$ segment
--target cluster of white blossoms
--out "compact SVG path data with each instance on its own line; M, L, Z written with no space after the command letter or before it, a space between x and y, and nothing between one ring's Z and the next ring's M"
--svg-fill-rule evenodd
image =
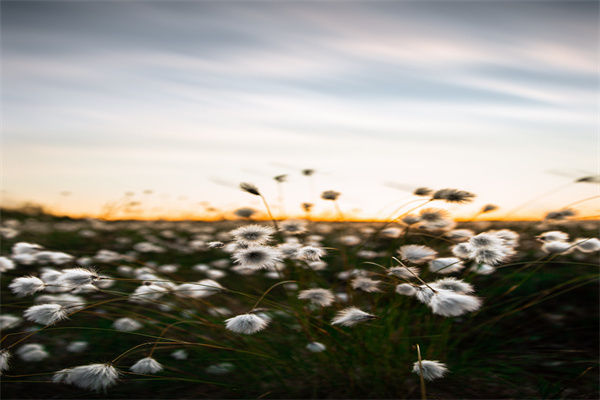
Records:
M459 243L452 247L452 254L457 257L454 264L448 266L455 270L462 268L462 263L457 262L461 260L472 260L477 264L469 268L479 274L485 275L494 272L494 266L507 261L516 253L515 249L518 245L519 240L519 236L516 232L505 229L496 231L489 231L467 237L463 237L459 239ZM444 269L439 269L438 273L451 273Z
M310 289L304 290L299 293L298 298L303 300L307 300L316 305L322 307L327 307L331 305L335 300L335 295L331 290L327 289L315 288L317 289Z
M100 276L93 270L81 268L71 268L58 271L51 269L45 270L39 277L29 276L15 278L8 287L19 297L30 295L42 290L46 290L50 292L60 292L90 290L95 290L98 288L93 284L103 279L109 279Z
M550 254L568 254L576 250L577 250L583 253L588 253L595 252L600 250L600 241L596 238L576 238L573 242L569 242L569 236L567 233L560 231L547 231L537 236L537 239L543 243L542 248L543 251Z
M11 260L19 264L25 265L42 264L46 264L50 263L56 265L62 265L70 262L75 259L73 256L62 252L50 251L43 250L41 245L24 242L19 242L12 246L12 254L10 257Z
M482 302L480 298L470 295L475 290L470 284L455 278L445 278L427 284L419 285L408 283L400 284L396 286L396 293L407 296L413 296L430 308L434 314L446 317L455 317L478 310L481 306Z
M10 256L0 258L0 273L39 263L42 267L37 274L15 278L8 287L18 297L36 295L34 305L24 310L23 318L12 315L0 315L0 328L8 329L29 321L46 327L60 322L93 303L82 296L92 292L90 299L99 298L105 283L112 280L89 267L93 261L113 263L136 259L136 253L164 253L168 248L186 254L197 252L228 253L226 258L202 262L191 267L191 271L203 274L208 278L183 282L165 277L185 269L184 265L146 262L142 268L125 265L115 266L115 272L140 285L123 296L124 304L136 310L154 306L162 312L181 315L187 321L202 315L194 304L208 304L206 298L228 290L218 280L231 274L254 275L281 281L292 273L323 278L318 272L326 270L330 264L321 259L327 255L321 234L330 234L334 228L324 225L320 231L313 223L314 235L309 232L305 221L282 221L279 229L257 224L248 224L233 230L220 232L197 230L187 242L170 229L155 235L144 233L142 241L136 243L127 237L117 241L119 252L102 248L93 256L76 260L78 267L65 268L74 258L66 253L46 251L39 245L21 242L14 245ZM334 292L339 286L324 287L324 280L279 282L294 306L308 313L317 312L320 320L328 311L324 307L337 307L329 329L339 331L360 324L368 324L380 318L381 302L374 301L370 313L354 305L374 294L395 288L397 294L414 297L417 306L442 317L458 317L482 308L482 298L475 296L474 286L459 278L421 279L422 272L444 275L459 273L489 274L495 271L494 266L512 259L519 243L519 233L506 229L476 234L472 229L456 229L446 210L425 207L416 215L405 215L401 221L412 228L441 231L439 238L453 243L452 248L432 247L419 244L407 244L387 250L365 245L366 236L380 234L388 243L400 238L408 227L377 230L371 226L355 232L342 231L332 242L353 256L343 270L327 271L340 280L346 292ZM229 338L232 333L250 335L263 331L274 324L271 318L278 312L289 312L286 307L268 313L256 308L237 316L232 302L225 307L209 306L202 318L211 315L224 323L220 326ZM72 384L85 389L103 390L117 383L120 373L111 363L65 368L54 374L54 382ZM537 236L543 251L552 254L566 254L577 250L583 253L600 251L600 241L596 238L578 238L571 241L567 233L549 230ZM432 190L420 187L417 194L450 203L470 202L474 194L456 189ZM442 378L448 371L446 365L437 361L422 360L413 365L413 372L428 380ZM155 325L155 320L124 317L112 321L112 329L121 332L132 332ZM15 355L25 361L41 361L51 356L42 344L30 343L16 348ZM137 361L128 370L138 374L157 374L165 369L151 354ZM396 251L400 266L383 267L384 273L369 272L361 262L389 256L389 251ZM312 330L307 336L306 350L313 353L325 352L328 346L314 340ZM236 367L231 362L210 365L205 371L215 375L230 372ZM80 353L89 346L89 342L75 341L63 346L67 352ZM0 374L9 368L10 348L0 350ZM170 355L179 361L188 358L187 350L179 349ZM323 199L336 201L340 194L333 191L323 192ZM261 196L256 186L244 184L243 189L254 195ZM272 237L276 234L280 236L277 245ZM111 313L100 309L106 319ZM89 239L98 235L84 233Z

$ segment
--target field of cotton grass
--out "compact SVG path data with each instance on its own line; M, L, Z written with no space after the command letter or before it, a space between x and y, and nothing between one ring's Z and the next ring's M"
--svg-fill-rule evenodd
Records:
M245 183L240 186L250 196L260 196L272 220L254 221L244 217L238 221L196 222L78 220L3 211L0 267L2 279L1 349L2 397L8 399L154 398L158 399L217 398L480 398L598 398L598 220L577 219L576 209L550 211L544 220L533 222L455 222L449 213L435 204L470 202L475 195L458 189L416 189L414 200L386 222L347 222L337 200L343 193L324 191L320 201L331 202L340 218L334 222L275 219L256 185ZM311 204L301 205L309 216ZM495 208L487 204L481 215Z

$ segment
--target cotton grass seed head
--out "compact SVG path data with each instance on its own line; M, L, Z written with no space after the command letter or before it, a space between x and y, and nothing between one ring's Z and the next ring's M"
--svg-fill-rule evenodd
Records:
M548 231L536 236L537 239L544 242L558 242L560 241L565 242L569 240L569 236L567 233L560 231Z
M286 182L287 178L287 174L281 174L283 175L278 175L274 177L274 180L279 183L281 183Z
M36 297L35 302L39 304L44 304L49 303L58 304L63 306L67 308L72 312L84 308L86 304L86 300L82 297L68 293L63 293L59 294L44 294Z
M435 294L434 290L430 287L426 285L422 285L415 288L416 290L415 296L420 302L425 304L429 304L432 298Z
M250 313L241 315L225 320L225 324L227 329L236 333L251 334L255 333L264 329L268 326L268 321L253 313Z
M127 317L123 317L115 320L112 326L115 330L126 332L132 332L140 329L144 326L141 323L134 319Z
M483 207L482 208L480 212L483 213L485 213L493 211L498 209L499 207L495 205L491 204L487 204Z
M417 215L411 214L409 214L402 218L402 222L408 225L412 225L417 223L421 221L421 217Z
M322 352L326 350L326 346L323 344L319 342L312 342L308 344L307 343L306 349L314 353L317 353Z
M154 358L148 357L138 360L134 365L130 367L130 371L141 374L155 374L160 372L164 369L162 365L157 361Z
M452 291L441 289L436 289L436 293L432 297L428 305L432 310L433 313L439 315L447 317L454 317L462 315L468 312L476 311L481 307L482 303L480 299L473 296L456 293Z
M353 279L351 283L353 289L358 289L367 292L381 292L378 286L381 282L365 277L360 276Z
M426 196L430 195L433 191L432 189L425 187L419 187L413 191L413 194L417 196Z
M469 268L469 271L472 271L476 273L474 274L481 275L489 275L495 272L496 268L493 267L485 264L475 264Z
M440 279L430 284L434 289L450 290L456 293L464 294L468 294L474 291L473 287L468 283L458 279L451 277Z
M571 253L574 249L573 244L567 242L559 241L550 241L544 243L542 247L543 251L549 254L567 254Z
M221 375L227 374L235 370L235 365L231 363L227 362L223 362L223 363L214 364L209 366L205 369L206 372L210 374Z
M497 230L489 231L488 233L492 234L499 238L503 240L504 246L513 247L513 248L517 246L519 241L519 235L517 232L507 229L503 229L501 230Z
M89 348L89 342L83 341L74 341L70 343L65 348L67 352L75 353L79 353L84 351Z
M40 305L35 305L27 309L24 313L25 318L31 321L44 325L50 325L67 318L67 311L65 307L61 305L57 304L42 304Z
M280 223L280 229L284 234L289 235L299 235L307 231L307 226L304 221L294 220L287 220Z
M4 375L3 374L3 371L5 371L9 369L9 361L12 355L11 354L8 350L5 349L0 351L0 376Z
M402 260L413 263L417 264L421 264L433 259L434 259L437 254L436 251L426 246L418 245L405 245L400 247L398 251Z
M240 187L242 190L254 195L260 196L261 195L257 187L254 185L250 183L245 183L245 182L240 184Z
M480 248L476 249L471 252L470 257L480 264L486 264L492 266L496 265L507 260L510 256L514 254L514 250L510 248L501 246L496 246L494 247Z
M460 243L453 247L452 248L452 252L455 256L463 259L467 259L470 258L471 254L471 249L468 243Z
M328 190L321 193L321 199L334 201L342 194L339 192L331 190Z
M59 285L64 286L70 288L77 288L86 285L91 284L99 280L100 278L98 274L95 271L82 268L72 268L63 270L61 275L58 277L57 282Z
M397 294L408 296L412 296L416 295L417 291L416 287L413 285L406 283L401 284L397 285L395 290Z
M314 304L322 307L326 307L331 305L334 301L335 297L332 291L328 289L317 288L315 289L310 289L304 290L299 293L298 298L303 300L307 300Z
M277 263L282 261L282 254L278 249L266 246L254 246L246 249L241 249L235 252L232 256L235 262L242 267L256 270L257 269L272 269L276 267Z
M27 295L30 295L36 292L45 289L46 285L42 280L36 277L30 276L21 277L15 278L9 286L8 286L14 294L15 294L19 297L23 297Z
M412 371L414 373L421 375L421 370L424 379L430 381L436 379L441 378L449 371L445 364L438 362L440 361L425 360L421 360L421 367L418 361L414 363Z
M460 259L453 257L449 257L445 258L439 258L429 261L429 270L434 273L447 274L458 272L464 268L464 264Z
M420 269L416 267L408 267L396 266L388 269L388 275L393 276L400 278L406 279L410 279L414 278L420 274Z
M472 250L473 249L489 248L494 247L503 246L504 242L501 238L495 235L488 233L481 233L470 238L468 243Z
M236 242L243 245L262 245L266 243L271 239L271 235L275 233L275 230L271 227L267 226L255 225L253 224L240 227L230 232Z
M563 220L569 217L575 216L576 212L570 209L566 209L564 210L549 212L547 213L544 219L547 220Z
M446 236L450 239L456 242L460 242L467 241L476 234L472 230L468 229L454 229L447 233Z
M43 345L36 343L32 343L30 344L26 344L21 346L15 351L16 355L24 361L29 362L39 362L44 360L50 357L50 355L45 349Z
M319 261L321 257L326 254L324 250L320 248L313 246L304 246L297 250L294 257L300 260L311 261Z
M0 315L0 330L9 329L18 326L23 320L21 317L17 317L17 316L9 314L2 314L4 315Z
M590 253L595 252L600 250L600 240L596 238L577 238L573 243L576 247L576 249L584 253Z
M243 207L245 208L241 208L234 211L234 215L235 215L241 218L249 218L256 213L256 210L255 210L251 208Z
M455 189L442 189L435 192L432 197L435 200L440 199L450 203L462 204L473 201L476 196L475 194L466 191Z
M433 223L442 221L449 218L449 214L446 210L440 209L430 208L426 208L419 211L420 220L427 223Z
M139 303L148 303L158 299L167 293L167 289L156 284L146 282L150 284L144 284L136 288L130 296L129 301Z
M338 312L336 316L332 321L332 325L338 324L344 326L350 327L355 325L355 324L372 320L380 318L374 315L369 314L355 307L349 307Z
M0 273L15 269L15 263L10 259L6 257L2 256L0 256Z
M88 365L64 369L54 374L53 380L55 383L59 383L63 382L68 384L72 384L83 389L98 390L105 389L116 384L119 374L118 370L109 364L92 364Z

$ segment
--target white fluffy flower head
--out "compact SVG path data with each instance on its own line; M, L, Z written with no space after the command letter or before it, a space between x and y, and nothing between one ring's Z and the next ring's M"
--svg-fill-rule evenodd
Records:
M434 259L437 253L436 251L426 246L418 245L407 245L399 247L401 248L398 251L402 260L413 263L417 264L421 264L433 259Z
M310 342L306 347L306 349L310 351L315 353L322 352L326 350L326 346L323 344L319 342Z
M438 362L440 361L425 360L421 361L422 372L423 378L430 381L443 377L448 371L448 369L445 364ZM414 363L412 372L421 375L421 369L418 361Z
M560 231L549 231L541 234L536 237L539 240L545 242L550 242L559 241L566 242L569 238L568 234L564 232Z
M295 256L297 259L309 261L319 261L322 256L325 255L325 251L320 248L313 246L304 246L296 251Z
M304 290L299 293L298 298L304 300L309 300L310 302L319 306L325 307L329 306L334 302L335 298L334 294L328 289L317 288L313 289Z
M409 296L413 296L417 293L417 289L413 285L406 283L401 284L397 285L395 291L399 294Z
M61 275L58 277L57 282L59 285L68 287L69 288L77 288L86 285L91 284L101 279L95 271L81 268L72 268L63 270Z
M64 369L54 374L53 380L56 384L62 382L74 385L84 389L96 390L105 389L115 384L119 376L118 370L109 364L92 364L88 365Z
M448 290L440 289L436 289L436 293L431 298L428 304L434 314L435 314L447 317L454 317L462 315L466 313L478 310L482 304L481 300L477 297L458 293Z
M434 289L438 289L449 290L457 293L464 294L468 294L474 291L473 287L468 283L461 280L454 278L451 277L447 278L440 279L430 284Z
M271 235L275 233L275 231L272 227L266 226L257 225L253 224L254 225L246 225L238 228L230 232L236 242L243 245L262 245L266 243L270 240Z
M596 238L577 238L574 242L576 249L584 253L588 253L595 252L600 250L600 240Z
M25 318L31 321L44 325L50 325L67 318L68 313L65 307L61 305L57 304L41 304L39 305L35 305L27 309L24 313Z
M332 321L332 325L338 324L350 327L358 323L380 318L374 315L369 314L355 307L349 307L338 312L336 316Z
M351 284L354 289L358 289L367 292L381 292L378 286L381 282L365 277L358 276L352 280Z
M30 276L21 277L15 278L9 286L12 292L16 294L19 297L21 297L35 293L35 292L43 290L47 285L40 279L36 277Z
M226 328L236 333L251 334L255 333L264 329L268 326L268 321L253 313L246 314L240 315L226 320Z
M275 268L277 263L282 261L282 257L281 253L278 249L266 246L254 246L246 249L242 249L235 252L232 257L236 263L243 267L254 269L270 269Z
M144 374L155 374L163 370L163 366L157 361L154 358L148 357L138 360L134 365L130 367L130 370L135 373Z
M464 268L464 264L459 258L451 257L445 258L439 258L429 261L429 268L431 272L442 274L448 274L458 272Z
M420 269L416 267L408 267L396 266L388 269L388 275L397 277L399 278L410 279L414 278L420 274Z
M8 370L9 366L9 360L11 357L11 353L7 350L5 349L0 351L0 376L2 376L3 372L3 371Z
M115 330L126 332L130 332L138 330L142 328L143 326L141 323L134 319L128 317L124 317L118 319L114 321L113 325L112 325Z

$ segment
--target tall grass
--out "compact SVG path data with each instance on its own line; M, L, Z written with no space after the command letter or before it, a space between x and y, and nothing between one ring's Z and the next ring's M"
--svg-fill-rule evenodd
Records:
M597 333L598 252L594 248L599 225L596 221L547 220L537 225L469 222L459 227L445 212L429 207L436 202L462 203L470 199L469 193L446 188L405 206L403 215L395 211L386 223L274 221L275 229L266 224L245 224L250 235L237 243L231 233L240 223L111 222L82 220L24 219L17 215L3 222L19 233L2 242L2 293L3 355L11 355L4 371L2 390L9 399L43 392L43 397L230 398L557 398L576 394L584 397L593 394L594 338ZM44 327L23 317L23 312L42 302L68 306L68 318ZM41 290L18 298L14 279L26 275L39 276L47 283ZM560 252L552 249L539 233L559 230L568 235ZM449 369L442 377L428 381L423 361L437 360ZM320 302L298 294L319 287L334 295L334 302ZM92 272L91 284L75 284L64 276ZM344 215L331 192L323 199L333 200L341 220ZM74 352L72 342L85 342L88 347ZM36 343L43 347L36 352L24 346ZM123 318L133 319L139 326L123 323ZM236 316L244 316L244 325L239 325Z

